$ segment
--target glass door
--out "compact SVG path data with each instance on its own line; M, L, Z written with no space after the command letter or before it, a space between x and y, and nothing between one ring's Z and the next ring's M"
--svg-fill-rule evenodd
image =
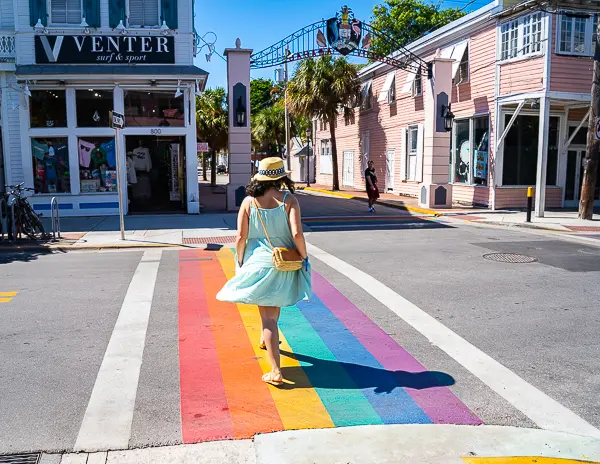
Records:
M582 148L569 150L567 154L567 168L565 190L565 207L578 207L581 196L581 192L583 180L583 175L584 171L583 166L586 150ZM596 186L595 195L596 205L600 205L600 176ZM599 166L599 175L600 173L600 164Z

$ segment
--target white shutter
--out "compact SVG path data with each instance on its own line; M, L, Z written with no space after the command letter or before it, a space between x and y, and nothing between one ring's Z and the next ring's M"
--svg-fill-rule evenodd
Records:
M149 27L159 26L159 0L129 0L129 11L128 26Z
M378 102L386 102L387 100L388 94L392 86L395 76L395 71L388 73L382 89L380 93L378 98Z
M368 131L362 134L362 138L361 169L361 176L364 180L364 173L368 166L370 145L370 132Z
M50 9L50 19L52 24L80 24L82 20L81 9L81 0L51 0Z
M416 73L412 72L407 72L407 75L405 83L402 89L402 93L405 94L412 94L413 84L414 81L416 77Z
M468 41L465 41L455 45L454 50L452 54L452 59L454 60L452 64L452 75L453 79L457 80L457 74L463 57L466 51L468 45Z
M417 140L417 163L416 176L415 180L418 182L423 182L423 162L424 130L424 126L421 124L418 125Z
M407 152L408 134L406 128L401 128L400 147L400 158L399 162L400 176L400 181L405 181L407 178Z

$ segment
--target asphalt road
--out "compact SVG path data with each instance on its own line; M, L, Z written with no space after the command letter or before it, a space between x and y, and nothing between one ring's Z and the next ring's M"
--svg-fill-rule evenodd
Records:
M516 230L479 227L414 217L401 211L380 207L375 219L368 215L365 204L353 201L301 196L303 214L317 218L306 223L310 243L377 279L540 390L596 427L600 427L600 311L600 249ZM74 447L129 286L142 259L144 251L109 251L48 254L0 254L0 292L19 292L0 306L0 454L30 451L64 451ZM183 379L190 367L180 359L186 299L182 289L196 287L194 276L184 273L188 260L212 267L201 254L194 258L187 251L163 250L159 260L132 414L128 447L141 447L182 442ZM478 378L342 273L317 259L313 259L313 269L427 369L453 380L447 384L457 398L484 423L530 427L535 423ZM523 254L538 260L528 264L511 264L489 261L482 256L494 252ZM352 364L342 364L353 375L374 375L362 367L357 353ZM367 381L362 393L369 397L374 386ZM286 337L299 344L292 326ZM322 367L326 372L339 368L330 362ZM310 361L314 367L323 361L313 355ZM323 330L320 338L339 336ZM206 300L210 310L212 303L208 286ZM308 319L311 308L302 309Z

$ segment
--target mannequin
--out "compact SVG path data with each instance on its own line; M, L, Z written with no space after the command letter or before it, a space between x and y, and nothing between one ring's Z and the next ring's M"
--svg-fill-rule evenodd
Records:
M135 165L133 151L132 153L131 151L127 153L126 165L127 175L127 180L128 184L136 184L137 182L137 178L135 169Z
M139 139L138 142L138 147L132 151L133 170L136 179L135 183L131 181L132 187L132 192L135 200L150 200L152 197L152 192L150 178L149 174L152 169L152 163L149 149L144 146L143 140Z

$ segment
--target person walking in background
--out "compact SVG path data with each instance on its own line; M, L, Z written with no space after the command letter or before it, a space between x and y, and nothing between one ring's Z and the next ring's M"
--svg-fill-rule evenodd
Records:
M308 299L311 294L311 273L305 241L302 229L299 203L294 196L294 184L288 177L290 173L285 171L283 160L277 157L263 159L259 164L258 171L246 188L248 196L243 202L238 213L236 247L236 275L226 283L217 295L219 301L257 305L259 310L262 323L262 333L259 347L267 351L272 370L262 376L263 381L275 385L281 385L283 381L280 365L279 337L278 322L281 308L294 305L301 300ZM281 271L276 268L273 259L273 247L296 249L303 261L302 268L296 271ZM282 187L287 188L285 192L281 191Z
M374 206L376 201L380 196L379 191L377 185L377 178L375 170L373 161L369 161L367 169L365 171L365 176L366 188L368 196L369 206L369 212L374 213L376 212Z

